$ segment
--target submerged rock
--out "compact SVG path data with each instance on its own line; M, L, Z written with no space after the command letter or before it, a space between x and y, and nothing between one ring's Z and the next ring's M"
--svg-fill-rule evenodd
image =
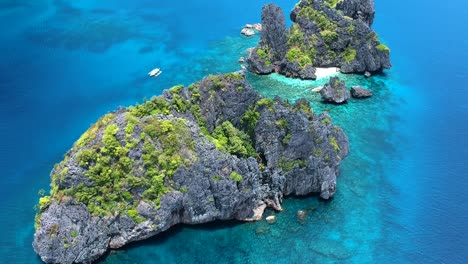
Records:
M289 29L285 31L284 15L280 8L272 4L266 5L262 11L262 19L263 29L262 38L255 50L260 52L259 56L253 51L248 60L251 72L259 74L267 74L274 71L289 77L305 79L315 79L313 67L339 67L342 73L366 73L378 72L391 67L390 60L390 49L380 42L377 35L371 28L375 13L373 0L312 1L306 0L300 0L289 16L294 23Z
M300 210L296 212L298 213L296 214L299 221L299 222L303 222L305 221L306 213L304 210Z
M274 224L276 221L276 216L272 215L268 216L267 215L266 219L265 219L268 224Z
M350 98L350 94L349 90L345 86L344 82L337 77L332 77L329 82L324 86L320 93L324 101L326 102L339 104L344 103Z
M367 98L372 96L372 91L359 86L353 86L351 89L351 93L352 97L357 98Z
M64 160L55 166L51 173L51 195L40 199L33 245L42 260L48 263L89 263L99 258L109 250L151 237L179 223L192 224L231 219L246 221L260 220L266 206L280 210L283 196L316 193L326 200L335 194L340 161L349 153L348 139L340 128L333 125L328 114L315 115L306 100L302 99L291 105L278 98L274 100L263 98L253 90L241 73L209 76L187 88L177 86L137 106L121 108L102 117L84 133L66 154Z

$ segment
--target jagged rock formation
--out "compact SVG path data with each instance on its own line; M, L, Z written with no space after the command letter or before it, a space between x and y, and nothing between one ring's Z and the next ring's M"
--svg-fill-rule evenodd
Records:
M287 40L285 18L281 8L272 4L264 6L262 10L262 24L263 28L261 37L258 45L265 48L258 48L252 51L249 57L248 62L252 71L258 74L267 74L274 71L272 61L280 61L285 56L287 49Z
M316 79L314 67L339 67L342 73L353 73L378 72L391 67L390 60L390 49L380 42L377 35L371 28L375 12L372 0L301 0L291 12L290 17L294 24L287 31L281 30L284 26L284 16L280 8L272 4L265 6L262 12L262 23L265 29L258 46L251 51L248 61L251 71L258 74L265 74L276 72L291 77L297 77L303 79ZM284 43L286 37L286 49Z
M346 87L344 82L337 77L332 77L329 82L323 88L320 92L322 97L325 102L338 104L345 103L350 97L350 93L348 89Z
M352 97L357 98L367 98L372 96L372 91L359 86L353 86L351 89L351 93Z
M225 75L210 76L186 88L177 86L137 106L119 109L104 116L86 131L66 154L63 161L55 166L52 172L51 195L40 199L33 247L44 262L51 263L88 263L98 258L110 249L119 248L129 243L151 237L179 223L196 224L217 220L236 219L246 221L260 220L265 208L270 207L280 210L283 195L302 195L316 193L326 200L335 194L340 161L348 154L348 139L340 128L333 125L328 114L314 115L307 101L301 99L292 106L278 98L274 100L263 98L255 92L240 72Z

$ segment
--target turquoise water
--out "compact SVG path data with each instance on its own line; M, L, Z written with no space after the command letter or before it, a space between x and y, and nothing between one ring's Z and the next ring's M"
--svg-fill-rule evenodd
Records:
M367 79L358 76L342 75L348 86L359 84L372 90L375 96L366 100L351 100L347 105L337 106L322 104L318 95L311 92L311 88L323 84L327 79L310 82L291 80L277 75L248 77L255 89L269 97L279 95L292 101L305 96L317 112L328 111L350 138L351 153L342 163L337 194L331 202L323 202L315 197L286 199L282 213L266 212L278 216L277 224L226 222L197 226L178 226L152 239L109 254L102 263L460 263L466 259L468 210L466 173L468 104L464 98L467 91L466 65L468 36L463 27L468 5L460 0L446 6L420 1L413 2L376 0L377 15L375 27L380 36L391 48L394 68L383 75ZM0 224L1 231L0 258L3 263L41 263L32 248L34 211L38 190L48 188L50 170L83 131L101 115L121 105L131 105L177 84L187 85L211 73L228 72L240 69L237 59L259 39L241 37L238 32L245 23L254 23L260 20L259 8L268 1L213 1L203 0L175 3L144 0L132 1L79 1L56 0L18 1L0 1L0 22L4 26L0 40L1 137L0 155L2 194ZM163 74L156 79L148 79L145 74L154 67L163 68ZM295 1L275 1L289 12ZM297 221L296 210L307 210L305 221ZM436 13L445 19L429 20L430 13Z

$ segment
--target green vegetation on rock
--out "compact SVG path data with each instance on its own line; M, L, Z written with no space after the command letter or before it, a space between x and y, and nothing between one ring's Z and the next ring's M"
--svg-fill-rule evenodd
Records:
M87 144L92 140L96 138L96 134L99 129L105 126L109 123L115 118L115 114L113 113L108 113L102 117L94 124L84 133L82 135L79 139L75 142L74 147L79 148Z
M130 107L128 109L129 113L134 116L137 117L143 117L151 115L159 114L163 114L165 115L169 114L170 109L170 105L164 98L160 97L154 97L150 100L145 100L143 104L137 104L136 106Z
M292 135L288 133L282 140L283 141L281 141L283 145L287 145L289 142L292 136Z
M273 104L274 106L274 101L272 99L268 98L263 98L258 101L257 102L257 106L264 106L268 108L271 112L274 111Z
M293 47L287 52L286 57L289 62L292 62L297 61L301 68L304 68L307 64L312 64L312 60L311 59L308 55L303 53L301 49L298 47Z
M332 135L329 139L330 144L331 144L336 152L339 152L340 150L340 148L335 137L333 136Z
M243 179L243 177L239 174L237 172L233 171L233 173L232 171L229 178L234 181L237 182L241 182Z
M40 210L44 210L48 205L49 207L50 201L50 196L44 196L39 199L39 208Z
M239 156L240 157L249 157L256 156L256 153L249 136L244 132L239 130L233 126L231 122L225 121L219 126L215 128L209 139L215 144L216 148L227 153Z
M348 63L352 61L356 58L357 52L356 50L351 48L352 47L348 47L341 53L341 57L345 60L346 63Z
M304 44L305 43L305 39L304 34L300 29L300 27L296 24L294 24L289 31L288 36L288 40L287 44L289 47L300 46Z
M380 51L384 51L389 53L390 51L390 49L384 44L380 44L376 46L376 49Z
M301 100L295 104L293 108L296 111L301 111L306 114L307 117L310 118L312 117L313 113L313 111L311 107L309 102L305 100Z
M309 6L306 6L299 10L298 17L303 17L311 20L312 21L322 30L336 31L338 26L332 21L324 14L322 12L318 11L313 8Z
M329 118L325 118L321 120L321 123L327 125L331 124L331 120Z
M279 166L284 172L288 172L293 170L293 169L296 165L300 167L298 168L304 168L306 164L306 162L302 160L295 160L289 161L284 158L281 158L279 162Z
M267 67L271 65L271 61L269 53L269 49L265 48L266 49L261 48L257 48L256 54L265 62L265 64Z
M224 88L225 84L222 77L219 75L210 75L206 78L211 81L212 81L213 86L212 86L214 90L220 90Z
M313 35L306 39L303 32L298 28L300 27L296 24L291 27L291 28L288 34L288 40L287 44L289 48L286 54L286 59L290 62L297 62L302 69L307 65L312 63L315 58L316 54L316 50L314 45L317 41Z
M287 118L282 118L278 120L275 123L277 126L283 129L289 129L289 125L287 120L285 119Z
M254 130L260 116L260 113L256 111L256 108L254 107L249 107L249 108L241 119L241 123L248 134L248 135L253 136Z
M344 0L325 0L325 5L326 3L329 7L334 8L336 8L336 5Z
M338 38L338 33L334 31L326 30L324 30L320 33L326 44L329 45L334 41L336 41Z
M158 207L161 196L169 191L165 183L175 172L180 165L190 166L190 152L193 148L192 140L184 119L171 119L163 120L154 115L148 116L143 120L139 120L136 115L143 115L155 111L159 112L168 105L160 104L161 100L155 98L140 105L128 109L125 129L125 135L124 139L116 137L120 130L117 124L111 123L104 127L97 125L90 127L95 134L99 129L103 131L100 145L96 143L91 146L84 144L77 152L75 157L79 165L85 169L85 175L88 179L90 184L81 184L64 189L59 188L60 184L64 182L67 168L65 166L66 160L57 165L52 176L52 199L60 200L64 196L70 196L86 205L91 214L99 216L111 215L116 211L126 214L137 222L143 221L140 216L135 215L138 197L134 196L138 193L131 191L135 188L143 188L142 198L150 202L154 202ZM129 146L142 145L142 163L129 157ZM143 132L135 138L131 135L137 126L141 127ZM143 176L136 176L137 172L142 172ZM159 105L164 107L154 107Z

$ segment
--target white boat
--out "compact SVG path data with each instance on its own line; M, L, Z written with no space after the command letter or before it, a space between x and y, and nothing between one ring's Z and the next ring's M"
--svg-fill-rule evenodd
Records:
M155 77L159 76L162 72L159 68L156 68L154 69L149 72L148 73L149 76L151 77Z

